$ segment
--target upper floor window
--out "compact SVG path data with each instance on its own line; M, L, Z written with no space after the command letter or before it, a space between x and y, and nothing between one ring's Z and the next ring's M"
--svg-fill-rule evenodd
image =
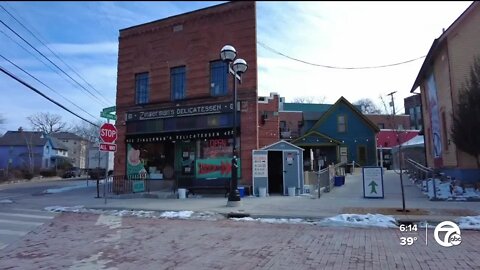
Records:
M218 61L214 61L210 63L210 91L212 96L219 96L226 95L228 91L228 85L227 87L228 79L228 67L227 63L220 60Z
M346 120L344 115L339 115L337 118L337 131L340 132L346 132Z
M186 79L185 72L185 66L180 66L182 67L176 67L171 69L171 88L172 100L180 100L185 98L185 83Z
M136 104L141 104L148 103L149 99L149 76L148 72L144 72L146 73L140 73L135 75L135 96Z
M385 129L385 124L383 123L378 123L378 128L381 129Z

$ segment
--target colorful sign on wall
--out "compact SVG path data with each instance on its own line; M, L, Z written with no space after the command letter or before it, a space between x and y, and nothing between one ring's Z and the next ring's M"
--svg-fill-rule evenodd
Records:
M146 171L144 167L144 165L140 157L140 150L132 147L131 144L127 144L127 175L135 175L140 174Z
M433 146L432 150L434 159L441 159L442 155L442 143L440 122L439 109L438 101L437 92L435 81L433 73L428 77L427 83L428 93L428 102L430 111L431 127L432 132Z
M231 178L231 158L211 158L209 159L196 159L196 178L200 179L217 178ZM238 175L240 178L240 172L241 164L240 159L237 160L238 166Z

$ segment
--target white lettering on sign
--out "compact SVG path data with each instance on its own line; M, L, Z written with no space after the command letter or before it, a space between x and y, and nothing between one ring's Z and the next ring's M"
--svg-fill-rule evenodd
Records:
M262 154L257 153L253 155L253 177L268 177L268 160L267 153L263 154Z

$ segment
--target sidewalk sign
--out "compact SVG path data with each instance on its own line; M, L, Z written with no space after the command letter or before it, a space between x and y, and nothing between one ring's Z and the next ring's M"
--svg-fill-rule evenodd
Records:
M383 172L383 168L375 166L362 167L363 188L363 192L364 198L384 198Z

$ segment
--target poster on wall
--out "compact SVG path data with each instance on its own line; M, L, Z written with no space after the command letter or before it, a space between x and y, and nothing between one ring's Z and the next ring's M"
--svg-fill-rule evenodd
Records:
M140 156L140 149L135 149L131 144L127 144L127 175L140 175L140 174L145 172L146 174L146 170Z
M201 179L207 179L212 178L210 179L223 178L231 178L231 158L211 158L209 159L198 159L196 163L196 178ZM240 178L240 172L241 164L240 159L237 159L238 169L237 174Z
M383 176L382 167L362 167L363 184L363 188L364 198L384 198Z
M433 145L432 150L434 159L440 159L442 156L442 143L440 121L439 108L436 85L433 73L428 77L427 83L428 93L428 102L430 110L431 127L432 133Z
M253 158L253 177L268 177L268 153L266 152L264 153L255 153L252 158Z

